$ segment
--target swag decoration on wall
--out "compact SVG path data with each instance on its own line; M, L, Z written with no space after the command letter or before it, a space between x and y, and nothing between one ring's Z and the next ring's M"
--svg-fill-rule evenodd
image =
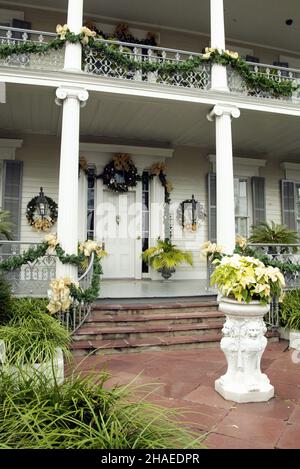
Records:
M54 225L57 220L58 214L58 206L56 202L51 198L44 195L42 186L38 195L31 199L27 205L26 213L26 217L29 224L37 231L47 231Z
M137 182L141 180L141 178L138 174L137 169L131 159L130 155L124 153L119 153L113 156L113 160L104 167L103 173L96 177L103 180L103 184L107 186L111 190L118 193L128 192L129 188L137 186Z
M170 195L173 189L173 187L172 183L168 181L165 172L165 164L163 163L157 163L153 164L150 170L149 178L152 179L156 175L159 179L165 191L165 203L169 204L171 200Z

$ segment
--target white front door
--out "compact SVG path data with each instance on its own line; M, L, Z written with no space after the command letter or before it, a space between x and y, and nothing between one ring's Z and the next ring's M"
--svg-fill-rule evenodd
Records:
M137 213L135 200L136 196L135 192L130 192L118 194L104 189L103 194L103 201L101 209L101 226L102 238L105 244L105 249L109 255L102 260L103 278L135 278L136 251L135 247L137 227L136 226Z

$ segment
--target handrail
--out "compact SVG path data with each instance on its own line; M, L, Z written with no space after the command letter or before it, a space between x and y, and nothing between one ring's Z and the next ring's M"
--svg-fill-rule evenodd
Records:
M293 247L300 247L300 243L296 243L292 244L288 243L249 243L248 246L257 246L262 247L267 246L265 247L272 246L276 246Z
M93 251L92 254L91 253L89 264L87 268L83 274L79 277L78 282L81 282L90 272L93 267L93 265L95 254Z
M257 62L246 61L247 64L253 66L262 67L278 70L289 71L293 72L300 73L300 69L296 69L287 67L276 66L274 65Z
M167 48L157 46L153 46L145 44L130 43L114 40L105 39L101 38L98 38L94 41L118 45L120 46L124 46L133 48L148 49L160 51L162 52L162 51L174 53L181 53L185 55L188 55L201 56L204 54L200 53L194 52L177 49Z
M10 31L15 32L32 34L46 36L56 37L57 35L56 33L52 33L43 31L27 29L11 27L9 26L4 26L0 25L0 30ZM14 38L12 39L16 39L18 38Z

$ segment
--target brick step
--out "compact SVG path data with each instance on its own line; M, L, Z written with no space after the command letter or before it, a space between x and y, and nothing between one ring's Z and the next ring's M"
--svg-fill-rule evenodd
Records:
M193 335L186 335L174 337L155 337L108 340L81 340L73 342L70 347L74 356L84 356L90 354L112 354L124 352L129 353L143 351L171 350L180 349L191 349L211 347L218 347L223 334L219 333L214 333L212 334L204 334L199 336ZM279 341L279 334L275 331L268 331L266 335L268 342L275 342Z
M197 336L193 335L189 336L172 337L160 338L162 337L157 337L138 339L99 340L92 340L78 341L71 344L71 349L74 356L81 356L89 354L112 354L126 352L154 351L167 349L168 350L195 348L200 348L218 346L221 338L221 334L206 334L208 335Z
M199 301L197 302L167 303L166 302L160 303L148 303L120 304L96 303L93 308L93 313L99 312L106 314L123 315L125 311L127 315L157 314L170 313L196 312L216 310L219 304L215 301L203 302L205 301Z
M74 340L106 340L140 338L146 338L155 334L161 338L187 335L192 334L196 336L215 332L216 331L221 331L223 324L223 320L216 322L198 324L181 324L169 325L171 324L157 325L122 326L112 327L81 327L74 336Z
M95 312L93 311L92 315L85 321L85 327L100 327L112 325L115 326L121 326L127 324L131 326L135 325L139 325L143 323L151 325L162 324L166 324L170 325L177 324L183 324L196 323L209 322L224 318L224 314L218 311L196 312L188 312L172 313L170 312L162 314L152 314L129 315L124 311L123 315L116 315L111 313Z

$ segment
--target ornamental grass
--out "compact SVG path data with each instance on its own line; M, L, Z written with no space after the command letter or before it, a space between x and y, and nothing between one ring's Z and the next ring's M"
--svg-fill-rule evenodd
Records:
M178 413L146 402L144 398L134 401L132 392L129 387L116 387L112 389L105 389L104 385L108 378L107 374L101 373L96 383L90 377L84 378L78 376L69 378L63 384L50 387L46 381L40 376L38 384L33 387L30 381L22 380L17 383L9 376L0 374L0 449L123 449L198 448L202 446L198 435L178 423Z

